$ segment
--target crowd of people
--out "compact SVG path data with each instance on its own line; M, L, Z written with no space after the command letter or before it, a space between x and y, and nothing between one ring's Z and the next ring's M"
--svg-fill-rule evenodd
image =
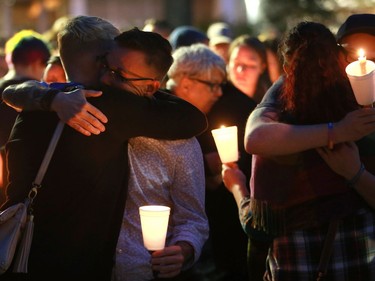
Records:
M364 48L368 60L375 60L375 14L353 14L341 25L336 35L321 23L306 21L298 23L281 37L266 41L249 34L236 34L227 22L215 22L205 31L190 25L174 27L165 20L148 19L141 29L120 30L108 21L94 16L65 17L58 20L47 36L31 30L22 30L7 40L4 47L7 69L0 81L2 100L0 111L0 170L1 210L26 198L54 129L60 120L66 124L33 207L35 227L27 274L14 273L11 268L1 277L5 280L77 280L145 281L149 280L200 281L321 280L375 280L374 240L375 236L375 148L374 144L375 108L362 108L357 103L344 68L358 58L357 49ZM165 205L171 208L165 248L151 252L144 248L138 208L144 205ZM222 164L211 131L222 126L237 126L239 161Z

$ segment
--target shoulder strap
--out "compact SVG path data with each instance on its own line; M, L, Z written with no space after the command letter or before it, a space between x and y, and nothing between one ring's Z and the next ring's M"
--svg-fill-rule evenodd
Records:
M37 174L37 175L34 181L34 185L40 185L42 181L49 164L56 146L62 132L64 125L63 121L59 121L49 145L42 162Z

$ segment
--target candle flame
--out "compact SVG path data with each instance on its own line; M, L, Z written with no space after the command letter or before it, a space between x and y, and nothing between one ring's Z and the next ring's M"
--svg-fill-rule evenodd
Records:
M365 56L365 52L362 48L358 50L358 52L359 58L363 58Z

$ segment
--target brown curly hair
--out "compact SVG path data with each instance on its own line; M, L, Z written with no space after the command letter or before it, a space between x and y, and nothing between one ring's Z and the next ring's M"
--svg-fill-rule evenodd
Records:
M281 99L284 110L285 116L291 117L292 122L296 124L311 124L322 123L340 120L349 112L358 107L348 79L344 70L340 67L339 58L339 49L336 43L334 36L328 28L321 24L313 22L301 22L292 29L282 41L279 52L282 54L287 71Z

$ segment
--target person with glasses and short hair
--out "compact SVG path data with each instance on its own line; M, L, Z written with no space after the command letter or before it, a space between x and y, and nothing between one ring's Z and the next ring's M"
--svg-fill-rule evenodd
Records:
M149 95L154 93L162 84L168 70L173 61L173 57L169 56L169 49L163 44L168 42L162 42L155 37L160 35L151 31L144 37L145 32L141 31L137 28L135 28L122 33L114 39L116 43L112 50L101 58L103 65L101 81L105 84L110 80L112 86L118 88L122 88L138 95ZM128 53L126 57L128 60L123 59L122 53L125 48ZM145 55L144 63L139 63Z
M260 242L256 245L256 241L250 246L252 258L248 260L248 255L246 250L249 240L243 231L238 219L238 209L230 193L226 191L221 178L221 170L222 166L210 131L223 126L238 126L239 156L238 165L249 180L251 171L251 156L246 152L242 143L247 119L249 115L260 101L271 84L268 72L267 54L265 45L258 39L249 35L242 35L235 38L229 49L229 62L227 66L228 83L222 87L222 95L212 108L208 115L209 129L198 138L204 140L205 157L209 159L207 173L207 211L210 223L212 244L217 269L228 275L228 279L242 278L248 280L248 269L250 265L250 276L256 280L261 280L267 252L267 246ZM231 245L225 242L229 240L233 241Z
M169 90L177 96L186 100L194 105L204 113L208 114L212 107L222 95L222 87L226 80L226 75L225 64L222 58L217 55L205 45L200 43L199 43L188 46L182 46L173 53L174 62L168 72L168 80L166 86L168 90Z

